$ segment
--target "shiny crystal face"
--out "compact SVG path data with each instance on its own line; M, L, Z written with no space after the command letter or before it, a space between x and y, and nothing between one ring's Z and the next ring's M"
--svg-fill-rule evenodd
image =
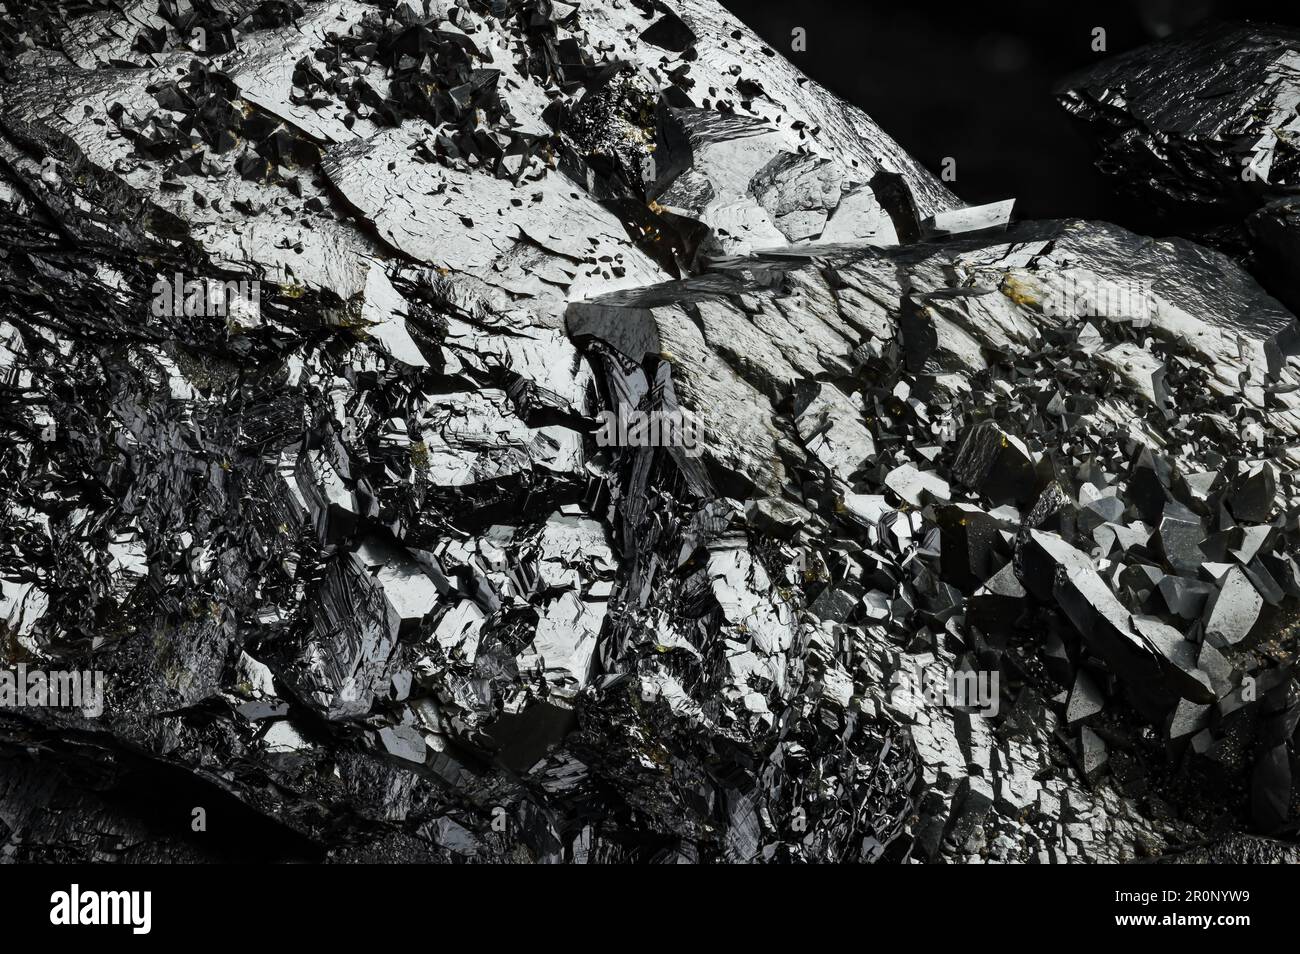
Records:
M860 111L811 81L712 0L408 0L125 1L58 14L36 3L0 32L0 841L15 860L172 861L922 862L1289 858L1294 814L1300 433L1294 187L1300 41L1260 27L1175 38L1068 82L1060 101L1099 133L1105 167L1152 200L1211 208L1233 231L1157 240L1087 219L1012 222L1012 201L967 206ZM1178 92L1227 84L1211 110L1191 110ZM233 822L205 841L207 818Z

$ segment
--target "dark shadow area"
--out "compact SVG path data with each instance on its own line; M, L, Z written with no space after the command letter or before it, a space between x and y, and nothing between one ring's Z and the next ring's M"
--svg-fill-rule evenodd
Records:
M947 185L967 202L980 203L1015 197L1017 218L1082 217L1107 220L1150 235L1178 231L1179 224L1116 191L1092 165L1095 147L1053 99L1056 85L1074 71L1207 20L1247 19L1300 25L1300 5L1256 0L1137 0L1075 4L1048 4L1031 0L938 5L872 0L855 4L837 0L721 0L732 11L812 78L859 106L924 165L939 175L946 156L955 160L956 179ZM807 30L807 50L791 50L792 31L798 26ZM1106 52L1093 51L1094 29L1105 29Z

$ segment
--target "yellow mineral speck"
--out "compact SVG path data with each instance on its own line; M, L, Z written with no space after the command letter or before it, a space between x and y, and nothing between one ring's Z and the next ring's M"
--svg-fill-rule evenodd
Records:
M1018 305L1033 306L1040 305L1041 301L1032 289L1013 275L1007 275L999 286L999 290L1012 301Z
M421 473L425 473L429 470L430 464L429 453L428 448L424 441L417 441L412 443L410 447L411 461L413 468Z

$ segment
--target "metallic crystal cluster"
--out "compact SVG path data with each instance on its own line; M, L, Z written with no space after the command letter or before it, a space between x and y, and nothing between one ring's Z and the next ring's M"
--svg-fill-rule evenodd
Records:
M1295 856L1300 568L1300 329L1267 271L1245 243L1157 240L1088 220L1010 223L1011 202L967 207L862 113L809 80L712 0L84 0L9 6L0 23L0 647L6 667L104 672L103 709L0 704L0 856L9 861L662 862L1277 860ZM1292 270L1300 264L1293 209L1300 41L1253 28L1178 41L1105 64L1061 96L1103 135L1106 168L1171 200L1222 207ZM1241 181L1242 156L1266 174Z

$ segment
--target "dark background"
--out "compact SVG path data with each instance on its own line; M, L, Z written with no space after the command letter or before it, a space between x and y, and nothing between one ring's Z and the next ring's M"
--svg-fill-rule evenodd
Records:
M943 156L955 157L957 178L947 186L968 203L1017 198L1016 218L1084 217L1112 221L1147 234L1159 234L1169 222L1141 203L1121 195L1093 167L1094 147L1081 128L1054 102L1054 87L1070 74L1099 61L1208 20L1243 20L1300 24L1300 2L1256 0L1118 0L1084 3L974 0L959 5L906 0L720 0L730 10L810 76L864 110L919 161L938 175ZM791 52L791 30L798 25L807 29L807 52ZM1091 51L1093 27L1106 28L1107 52Z

